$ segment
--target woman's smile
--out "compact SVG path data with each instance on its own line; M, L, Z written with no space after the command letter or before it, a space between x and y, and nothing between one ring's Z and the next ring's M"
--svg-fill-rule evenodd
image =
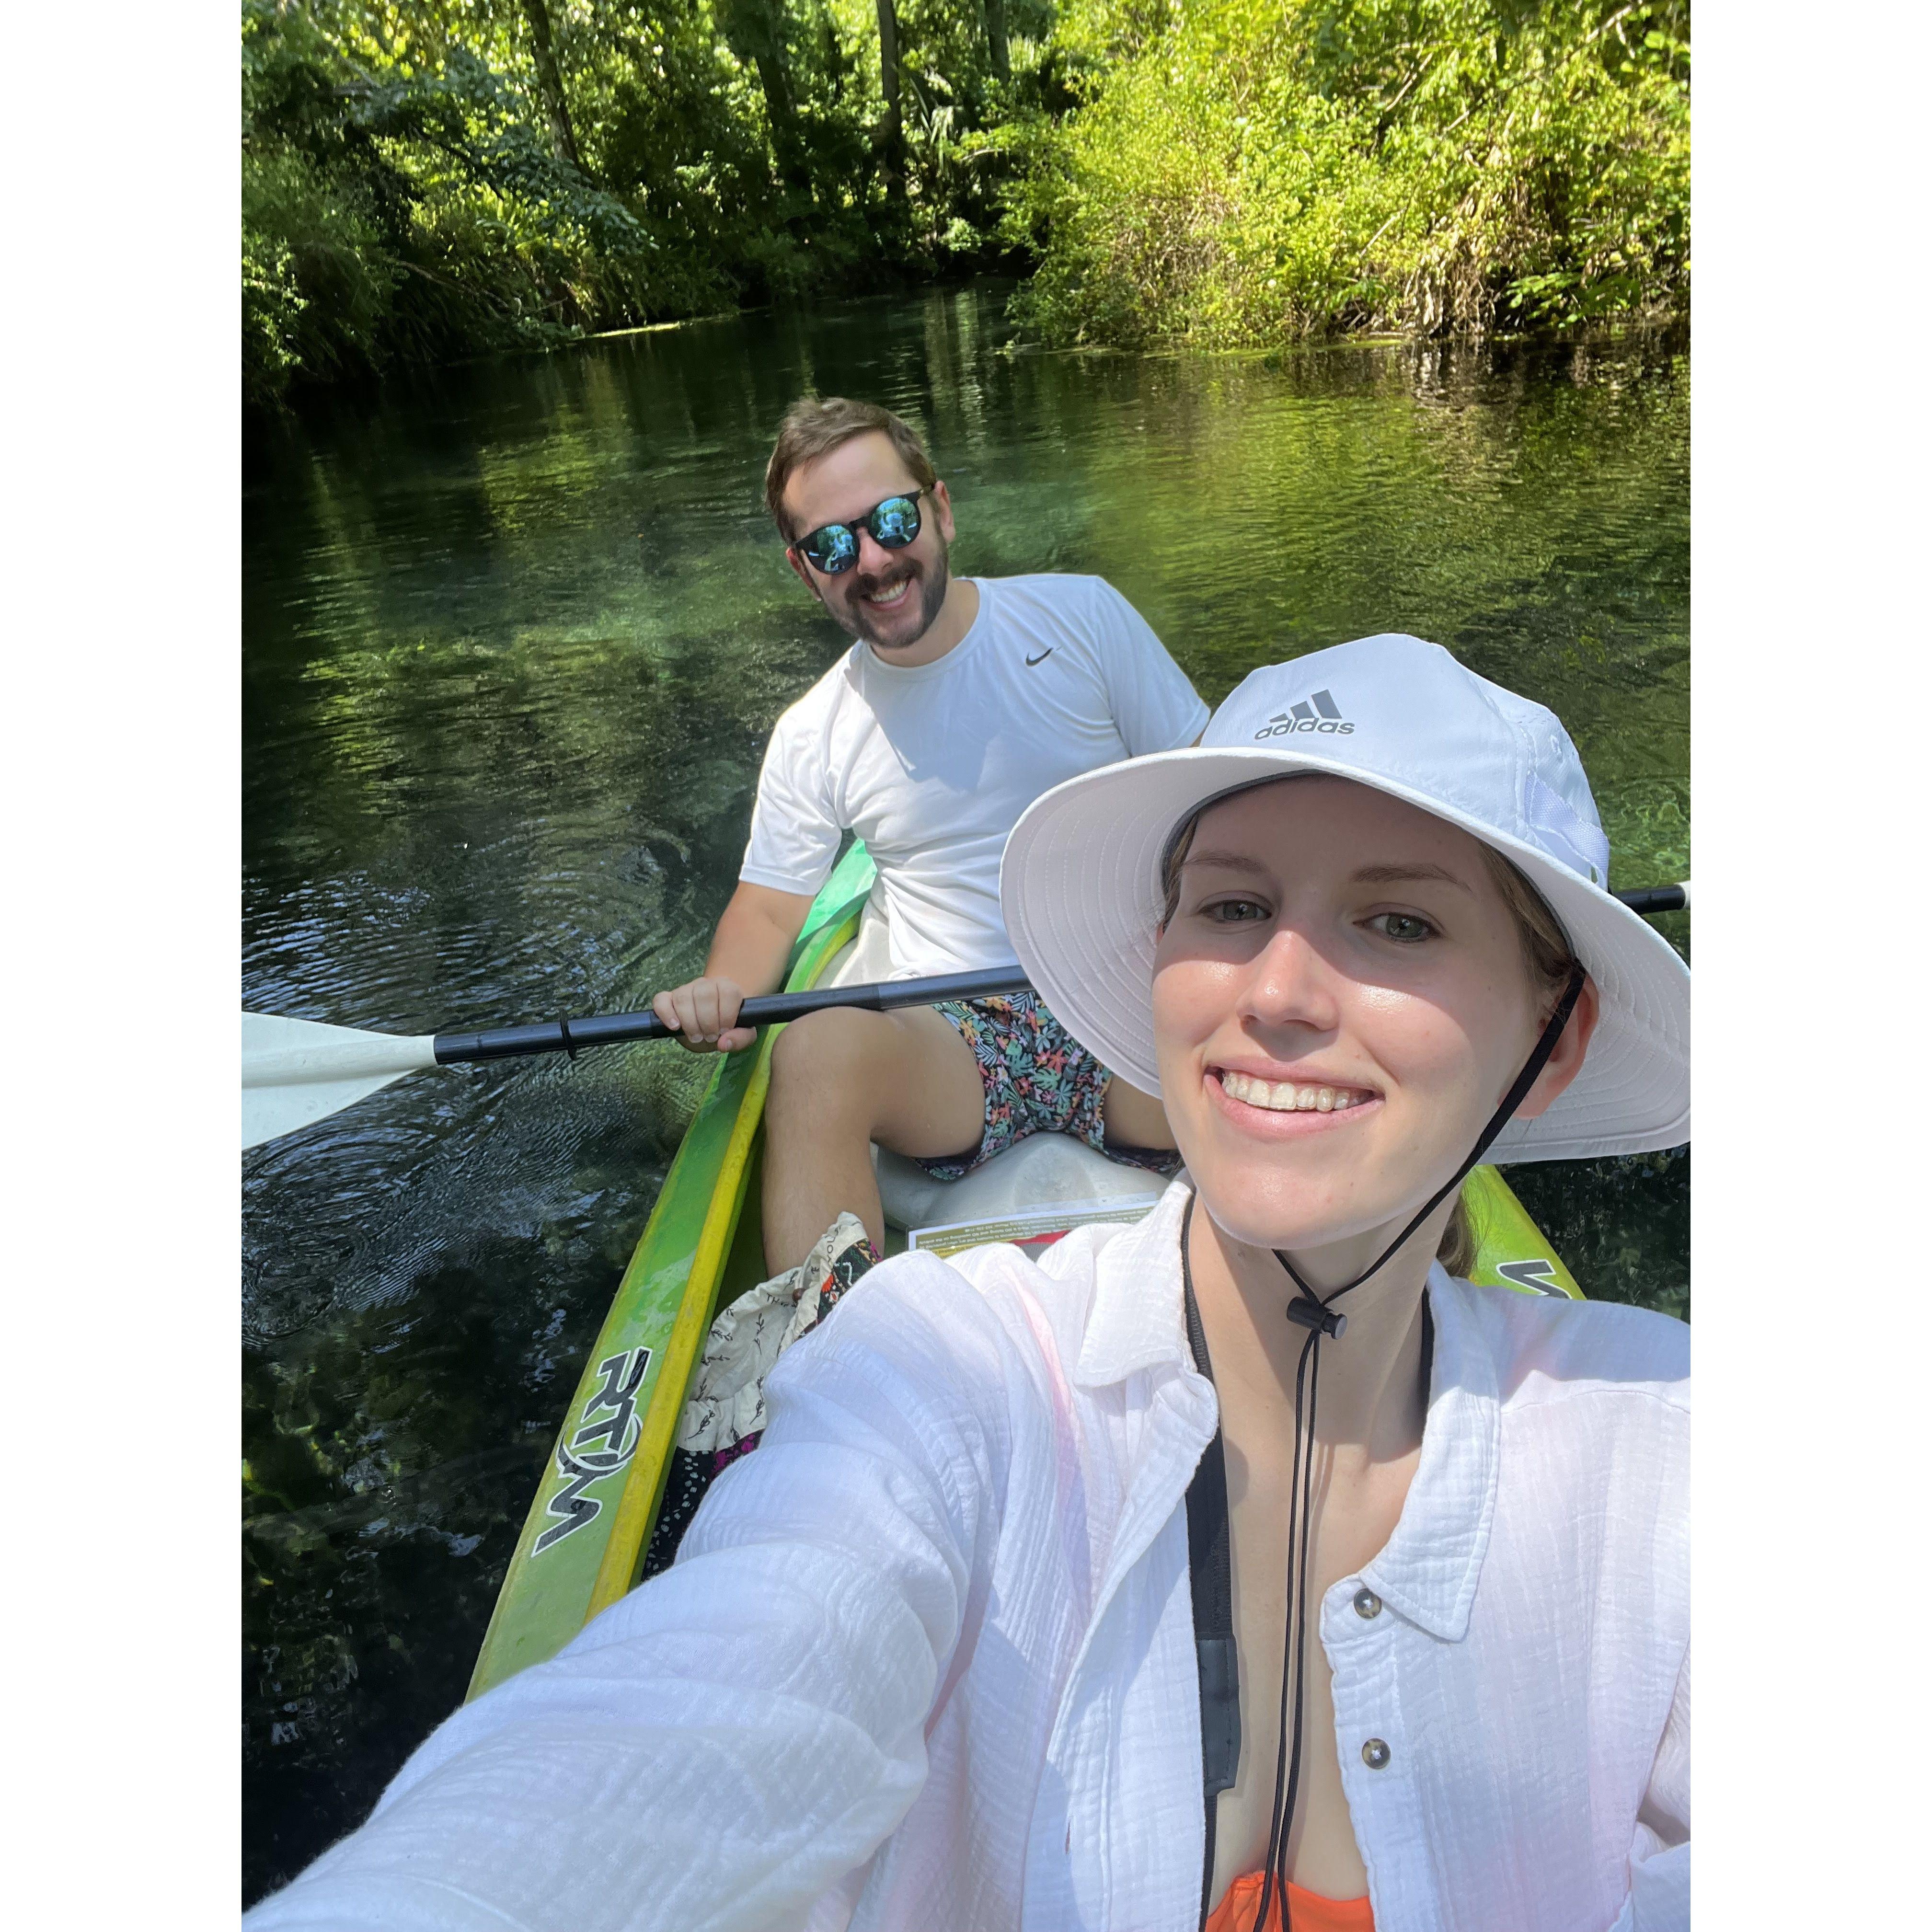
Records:
M1222 1113L1236 1126L1274 1139L1357 1124L1379 1110L1381 1096L1372 1089L1319 1077L1274 1078L1233 1068L1210 1065L1204 1071L1204 1085Z

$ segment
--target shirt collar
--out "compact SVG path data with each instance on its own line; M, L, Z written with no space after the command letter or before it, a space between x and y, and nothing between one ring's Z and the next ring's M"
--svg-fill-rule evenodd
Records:
M1452 1279L1438 1262L1427 1278L1435 1337L1430 1400L1418 1465L1394 1534L1360 1574L1385 1604L1438 1640L1458 1642L1466 1635L1494 1517L1499 1463L1500 1402L1496 1360L1470 1299L1477 1292ZM1073 1381L1084 1389L1112 1385L1142 1370L1168 1364L1192 1377L1182 1301L1178 1234L1192 1184L1184 1170L1147 1217L1106 1243L1096 1259L1094 1294Z
M1430 1400L1418 1464L1395 1531L1383 1550L1363 1569L1364 1579L1385 1604L1438 1640L1458 1642L1466 1634L1494 1518L1499 1464L1500 1406L1496 1362L1470 1300L1475 1291L1451 1278L1438 1262L1427 1280L1435 1338Z
M1184 1172L1170 1185L1151 1213L1102 1246L1096 1260L1094 1294L1073 1379L1080 1388L1094 1388L1118 1383L1136 1372L1167 1363L1192 1371L1185 1331L1179 1252L1179 1230L1192 1186Z

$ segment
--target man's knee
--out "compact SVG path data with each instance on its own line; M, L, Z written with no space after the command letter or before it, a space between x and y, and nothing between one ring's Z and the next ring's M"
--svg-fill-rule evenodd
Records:
M867 1062L875 1056L877 1042L870 1038L867 1022L876 1022L880 1016L848 1009L830 1009L788 1024L774 1044L768 1108L784 1114L808 1112L817 1118L864 1122L872 1118L874 1084L864 1076Z

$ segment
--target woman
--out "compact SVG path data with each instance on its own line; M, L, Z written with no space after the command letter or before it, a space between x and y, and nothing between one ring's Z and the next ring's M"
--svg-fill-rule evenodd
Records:
M1434 1928L1664 1928L1688 1924L1686 1330L1644 1311L1470 1288L1435 1258L1460 1241L1454 1189L1474 1158L1565 1157L1669 1146L1687 1138L1687 973L1670 947L1604 890L1609 856L1579 762L1558 721L1412 638L1379 637L1255 672L1218 711L1200 746L1088 775L1044 796L1015 830L1002 878L1008 930L1037 988L1083 1045L1165 1102L1187 1170L1138 1227L1078 1231L1036 1263L1005 1247L881 1264L772 1374L764 1446L720 1478L672 1569L602 1616L563 1652L455 1714L406 1766L368 1825L254 1916L268 1927L1216 1927Z

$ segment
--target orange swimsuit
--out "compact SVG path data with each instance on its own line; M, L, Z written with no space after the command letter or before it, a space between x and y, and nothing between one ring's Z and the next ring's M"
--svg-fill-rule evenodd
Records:
M1292 1912L1292 1932L1374 1932L1370 1900L1366 1896L1341 1902L1316 1894L1291 1883L1287 1888ZM1203 1932L1250 1932L1264 1880L1264 1874L1256 1871L1235 1879L1207 1922ZM1279 1887L1270 1898L1268 1917L1261 1932L1282 1932L1282 1900Z

